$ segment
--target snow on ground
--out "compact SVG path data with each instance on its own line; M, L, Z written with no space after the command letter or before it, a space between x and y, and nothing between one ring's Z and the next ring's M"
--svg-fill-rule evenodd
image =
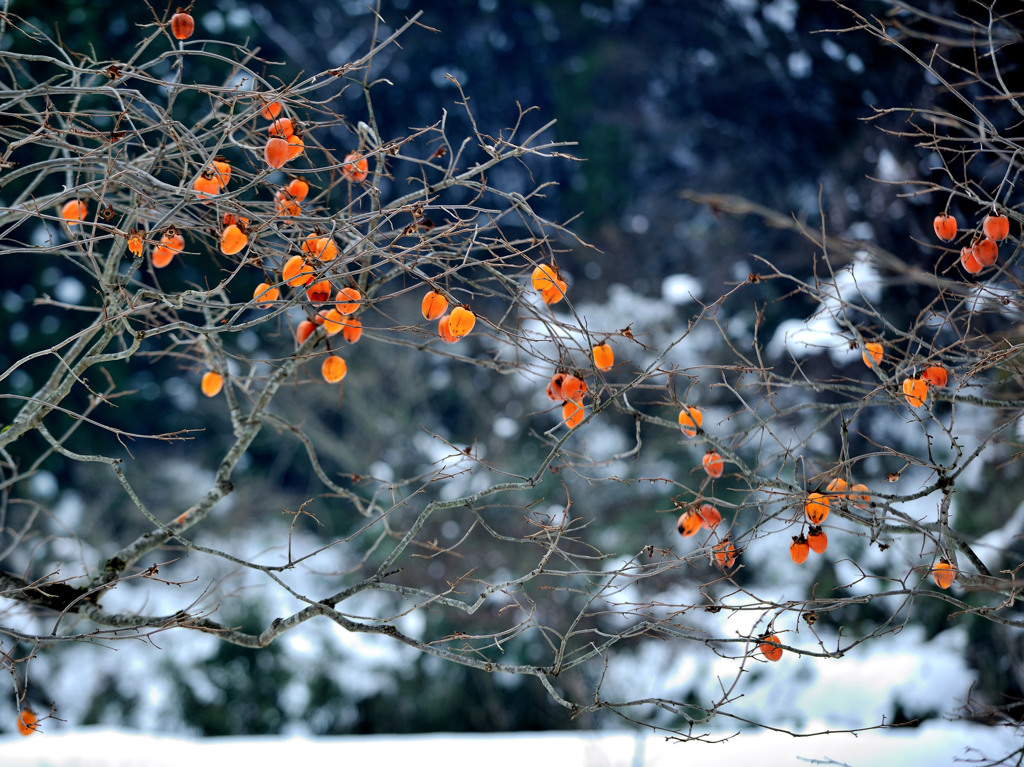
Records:
M934 722L919 728L801 737L772 732L744 733L736 737L724 732L712 742L673 742L657 734L617 732L480 735L370 736L315 739L239 738L192 740L106 730L91 730L0 739L0 758L4 767L180 767L184 764L244 765L248 767L278 767L282 764L440 764L520 767L524 764L557 764L562 767L676 767L681 764L755 764L764 767L811 763L868 767L947 766L966 756L996 758L1021 747L1012 730L962 723Z

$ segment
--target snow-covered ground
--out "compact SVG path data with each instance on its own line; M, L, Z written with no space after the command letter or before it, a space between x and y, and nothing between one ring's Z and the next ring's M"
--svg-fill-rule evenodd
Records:
M181 767L187 765L278 767L282 764L424 764L509 766L557 764L561 767L654 767L685 764L757 765L761 767L808 764L845 765L852 767L940 767L963 763L983 764L1022 747L1012 730L960 723L936 722L917 728L800 738L773 732L745 733L735 738L723 733L707 742L671 742L660 736L641 733L466 735L392 736L309 739L237 738L198 740L159 737L108 730L91 730L0 739L0 763L5 767Z

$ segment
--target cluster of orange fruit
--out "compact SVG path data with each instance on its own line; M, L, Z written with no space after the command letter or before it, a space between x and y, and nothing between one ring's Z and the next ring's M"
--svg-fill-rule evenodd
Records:
M944 367L937 365L928 366L917 376L905 378L902 384L904 396L911 407L918 408L923 406L925 402L931 387L943 388L948 385L949 373ZM884 357L884 346L879 342L867 342L861 356L865 365L869 367L873 364L879 367Z
M982 236L977 238L969 245L961 248L960 263L964 270L972 275L980 273L984 269L994 265L998 257L998 244L1009 235L1009 221L1007 216L1000 214L990 214L985 216L982 222ZM955 240L958 230L958 224L955 218L947 212L934 217L933 226L936 235L941 241L949 242Z

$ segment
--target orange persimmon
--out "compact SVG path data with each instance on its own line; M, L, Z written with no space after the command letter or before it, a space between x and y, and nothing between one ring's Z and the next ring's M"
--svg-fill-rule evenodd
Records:
M688 510L680 515L677 521L677 530L682 537L690 537L696 534L702 526L702 521L698 513L693 510Z
M696 513L700 520L702 526L708 529L712 529L722 522L722 516L717 508L710 504L705 503L700 506Z
M581 403L570 400L564 403L562 407L562 415L563 421L569 429L575 428L582 421L585 416L585 408Z
M974 247L965 247L961 249L960 261L962 268L970 274L974 275L980 273L984 267L976 255Z
M933 221L933 227L936 235L939 239L947 242L952 240L956 237L958 226L956 219L947 213L943 213L935 217Z
M151 259L153 267L158 268L166 267L173 260L174 256L183 250L185 243L183 235L171 227L166 230L162 236L159 244L153 251L151 255Z
M828 543L827 536L820 526L812 526L809 530L807 536L808 545L811 550L818 554L822 554L826 551Z
M222 188L226 188L230 180L232 170L230 165L225 158L218 156L213 159L212 163L215 177Z
M808 495L804 507L806 518L814 525L820 525L828 516L830 512L830 501L828 497L818 492L813 492Z
M73 227L78 225L84 219L88 212L88 207L85 201L74 199L67 202L61 207L61 215L68 227Z
M322 303L330 300L333 293L333 287L328 280L322 280L318 282L310 285L306 288L306 295L308 300L313 303Z
M304 143L301 137L297 134L293 134L286 139L288 145L287 160L290 161L301 155L304 150Z
M882 344L878 342L868 342L864 344L865 349L862 353L862 360L867 367L871 367L871 359L877 365L881 364L884 354L884 349Z
M720 478L724 470L724 459L717 451L711 450L706 453L702 459L703 468L708 475L713 478Z
M338 254L337 246L332 237L311 234L306 238L301 247L303 251L313 257L325 262L333 260Z
M682 433L688 437L694 437L702 424L703 418L702 412L698 408L691 406L683 406L678 416L678 420Z
M295 335L297 346L301 346L316 329L316 324L308 320L303 320L297 326Z
M452 334L449 323L450 315L444 314L438 319L438 331L440 336L445 343L453 344L459 341L461 339Z
M336 383L341 381L347 374L347 364L344 359L336 355L330 355L324 359L321 368L322 377L329 383Z
M946 386L948 382L948 373L944 367L940 366L929 366L921 373L921 378L931 386L935 386L941 388Z
M214 397L220 392L223 386L223 377L217 373L212 371L208 371L202 376L201 383L201 390L204 395L208 397Z
M906 400L911 407L918 408L924 405L928 392L929 385L924 379L918 378L908 378L903 381L902 387Z
M286 117L279 117L274 120L268 128L268 136L278 138L285 140L289 137L294 134L294 127L290 118Z
M719 566L726 570L730 569L736 564L737 558L737 550L729 535L719 543L715 545L713 550L715 559Z
M368 177L368 163L367 158L359 155L359 153L353 151L346 155L341 169L343 178L350 182L362 182Z
M561 390L562 397L568 401L581 402L588 390L586 382L582 379L574 375L566 374L562 381Z
M289 144L285 139L277 137L270 137L265 145L264 154L265 162L271 167L276 169L281 167L289 160Z
M263 282L258 285L254 291L253 295L253 299L259 301L255 304L257 308L271 308L271 302L278 300L280 294L280 289L271 286L267 283Z
M802 534L797 536L793 536L790 546L790 556L793 562L797 564L802 564L808 559L810 547L807 538Z
M358 310L362 299L362 295L359 290L353 287L346 287L339 290L335 298L335 305L341 315L348 315L352 314Z
M944 557L938 560L932 567L931 572L932 577L937 586L942 589L947 589L952 585L956 578L957 572L956 567L947 559Z
M770 661L775 662L781 659L783 652L779 639L773 634L766 634L760 638L759 649L765 658Z
M282 104L278 101L272 101L265 104L265 105L261 110L261 114L266 120L273 121L282 113Z
M452 336L456 338L461 338L467 335L474 328L476 321L476 316L472 311L462 306L458 306L454 308L449 316L449 330Z
M568 374L561 372L556 372L549 381L545 391L547 397L551 400L557 402L565 401L565 397L562 391L562 386Z
M310 189L308 182L299 178L292 178L286 186L284 190L297 201L300 202L304 201L307 196Z
M189 38L193 35L195 27L195 23L194 19L190 14L179 7L176 13L172 15L170 22L171 30L174 37L179 40L185 40Z
M288 260L283 267L282 278L287 284L293 287L299 287L308 284L313 278L313 268L305 262L302 256L295 255Z
M220 241L220 250L225 255L234 255L244 249L248 242L247 234L236 224L231 224L222 231Z
M421 315L428 321L432 321L444 315L448 308L448 301L442 294L434 290L430 290L423 298L421 302Z
M607 371L611 369L614 363L614 353L612 348L609 343L605 342L592 347L592 355L595 366L598 370Z
M38 731L38 718L32 709L25 707L17 717L16 724L18 731L22 736L28 736Z
M973 253L976 260L984 267L990 267L994 265L998 258L998 246L995 240L988 237L984 237L973 244Z
M986 215L982 223L983 230L986 236L996 242L1001 241L1007 237L1009 233L1009 219L1004 215L998 214L996 215Z
M352 317L346 317L343 324L342 334L345 341L352 345L358 342L361 337L363 330L362 323L360 319Z

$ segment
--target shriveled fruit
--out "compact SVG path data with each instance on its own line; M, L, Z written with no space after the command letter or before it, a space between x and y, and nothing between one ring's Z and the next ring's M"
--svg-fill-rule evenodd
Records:
M562 414L563 420L567 427L571 429L576 427L583 419L585 415L585 408L581 403L569 400L564 403L562 409Z
M1009 219L1004 215L999 214L997 215L986 215L982 223L984 232L986 236L997 242L1001 241L1007 237L1009 233Z
M614 353L612 347L606 342L593 346L592 350L592 354L595 366L598 370L607 371L611 369L614 363Z
M368 177L368 162L366 158L361 156L356 152L350 152L344 159L342 167L342 175L347 181L354 182L362 182Z
M953 240L956 236L958 228L956 219L951 215L945 213L934 217L933 226L936 235L939 239L947 242Z
M946 386L948 382L948 372L941 366L929 366L921 373L921 378L931 386L942 388Z
M807 497L804 507L806 516L812 525L819 525L827 518L830 512L830 501L828 497L818 492L812 492Z
M553 375L548 384L545 391L547 397L551 400L557 402L565 401L566 398L562 391L563 384L567 376L564 372L558 372Z
M942 589L948 589L956 579L957 571L954 565L947 559L943 557L938 560L932 567L931 572L932 577L937 586Z
M359 308L362 295L359 290L353 287L346 287L339 290L335 298L335 305L338 311L343 315L349 315L355 313Z
M201 383L201 390L204 395L208 397L214 397L220 392L223 386L223 377L219 374L213 371L208 371L202 376Z
M706 453L702 458L703 468L708 475L713 478L720 478L724 470L724 460L720 454L713 450Z
M88 207L86 202L77 199L66 202L61 209L61 215L68 227L73 227L78 225L86 216L88 212Z
M195 27L194 18L182 9L178 8L176 13L172 15L170 24L172 33L175 38L179 40L184 40L188 39L193 35Z
M678 416L678 420L682 433L688 437L694 437L702 424L703 418L702 412L697 408L693 406L684 406L681 410Z
M431 289L423 298L421 302L421 312L424 319L431 321L440 317L448 310L448 300L440 293Z
M773 634L767 634L761 637L758 647L764 657L769 661L776 662L780 660L783 654L781 643L777 636Z
M306 289L306 295L309 301L313 303L322 303L330 300L333 293L333 287L328 280L322 280L312 284Z
M927 397L929 387L927 382L920 378L906 378L902 385L905 398L910 406L916 408L923 406Z
M185 242L182 234L178 232L173 228L168 228L161 237L160 243L153 251L151 256L152 264L156 268L163 268L170 264L174 257L184 249Z
M474 328L476 321L476 315L470 310L462 306L458 306L454 308L449 316L449 330L452 336L459 338L466 336Z
M305 262L302 256L292 256L285 264L282 273L283 281L294 288L308 284L313 278L313 268Z
M142 234L133 229L128 239L128 250L135 256L141 256L143 249L143 241Z
M809 548L817 554L822 554L826 551L828 544L827 536L820 526L814 526L809 529L807 537Z
M719 566L726 570L730 569L736 564L737 558L737 549L730 537L727 537L719 543L715 545L713 551L715 559Z
M790 556L793 562L797 564L802 564L808 559L810 547L807 540L802 533L801 535L792 537L792 541L790 545Z
M695 510L688 510L680 515L677 521L677 531L684 537L690 537L696 534L702 526L702 522L701 518Z
M220 249L223 254L228 255L234 255L244 249L248 242L248 236L235 224L231 224L222 231L220 241Z
M722 522L722 515L716 507L710 504L705 503L700 506L696 513L700 519L702 526L708 529L712 529Z
M303 320L297 326L295 335L297 345L301 346L306 340L316 329L316 325L311 321L307 320Z
M329 383L336 383L341 381L347 374L347 364L344 359L336 355L330 355L324 359L321 368L322 377Z
M254 291L253 296L254 300L259 300L256 304L256 308L270 308L272 304L271 302L276 301L280 295L280 289L271 286L267 283L263 282L258 285Z
M342 336L350 344L354 344L359 341L363 332L363 327L360 319L352 317L346 317L343 324Z
M289 145L285 139L277 137L271 137L266 143L264 151L264 157L267 164L271 167L276 169L281 167L288 161Z
M868 342L864 344L865 350L862 354L862 360L866 366L871 367L871 359L877 365L881 364L884 354L884 350L883 345L879 342Z

